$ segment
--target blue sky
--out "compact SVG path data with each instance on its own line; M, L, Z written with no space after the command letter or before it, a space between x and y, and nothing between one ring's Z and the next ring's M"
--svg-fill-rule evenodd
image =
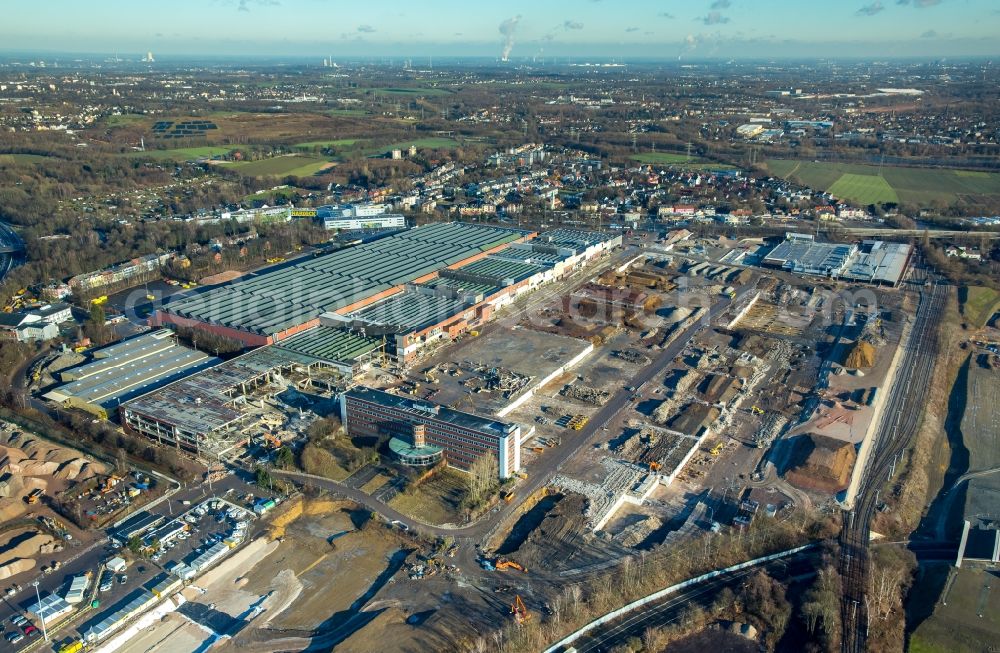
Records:
M159 55L257 55L337 57L366 56L499 56L509 34L512 60L536 57L642 57L696 59L711 57L791 57L992 56L1000 52L1000 0L550 0L491 2L472 0L138 0L32 0L4 0L0 50L123 53L152 51Z

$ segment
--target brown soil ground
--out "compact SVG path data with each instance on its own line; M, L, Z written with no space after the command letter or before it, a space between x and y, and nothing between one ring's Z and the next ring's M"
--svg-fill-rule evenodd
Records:
M384 537L385 532L374 525L366 529L356 530L344 503L331 501L306 501L300 517L283 526L283 538L276 551L256 567L249 581L243 589L252 593L266 594L276 576L289 569L303 586L302 592L286 611L272 619L269 627L287 629L312 629L337 612L348 609L355 600L363 594L375 579L386 567L388 557L399 548L394 538Z

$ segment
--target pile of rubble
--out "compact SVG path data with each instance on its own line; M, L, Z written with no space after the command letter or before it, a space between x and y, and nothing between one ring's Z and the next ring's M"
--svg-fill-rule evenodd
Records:
M614 352L614 356L626 362L645 366L650 363L650 358L644 354L635 350L627 349L629 350L620 350Z
M589 500L585 513L588 523L592 527L601 521L606 514L616 503L621 495L629 491L639 483L645 473L630 466L609 458L604 458L601 462L607 473L602 482L598 484L579 480L560 475L554 477L551 484L555 487L568 492L573 492L584 496Z
M687 370L679 377L670 394L653 412L652 417L657 423L664 424L668 423L671 419L684 404L686 395L697 383L702 376L694 370ZM699 370L703 361L707 361L707 357L701 357L698 362Z
M461 383L472 392L496 392L506 399L515 396L528 386L533 377L526 375L501 367L495 367L479 364L471 368L475 374ZM452 376L457 376L457 373L452 373Z
M627 547L636 547L645 541L653 533L662 528L663 522L658 518L654 516L647 516L646 518L636 523L629 526L616 535L613 539L620 544Z
M736 397L723 409L719 418L711 428L716 432L721 432L730 425L743 403L752 393L757 386L766 378L771 366L763 361L749 354L744 354L746 361L751 367L752 373L737 393Z
M610 399L611 395L609 391L576 384L567 384L560 392L562 396L598 406L602 406Z
M777 437L782 432L788 421L781 413L771 412L766 414L759 429L755 433L753 437L754 446L761 448L768 448Z
M866 323L862 333L858 339L871 345L877 349L883 347L887 342L882 322L880 318L869 318Z

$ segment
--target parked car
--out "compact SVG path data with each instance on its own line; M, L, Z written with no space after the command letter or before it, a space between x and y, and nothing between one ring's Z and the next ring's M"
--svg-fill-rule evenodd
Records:
M10 644L16 644L24 640L25 636L19 632L11 632L4 636Z

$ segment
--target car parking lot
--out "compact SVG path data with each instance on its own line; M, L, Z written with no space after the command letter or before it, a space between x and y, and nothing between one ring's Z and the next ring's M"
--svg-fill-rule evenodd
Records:
M150 555L150 561L166 570L178 563L188 564L214 544L224 541L231 542L234 547L245 539L251 523L255 516L250 509L235 504L223 498L213 497L194 506L167 525L181 524L185 527L168 541L159 543L156 551Z
M226 517L217 523L216 511L206 511L192 526L186 537L177 536L170 547L160 547L161 554L154 560L128 552L125 541L116 546L101 532L101 538L91 542L76 537L64 555L57 569L42 574L39 567L36 573L23 579L17 578L0 587L0 637L16 632L24 635L24 628L17 627L10 621L14 614L29 618L29 625L39 629L41 624L25 611L37 601L32 581L39 582L38 592L42 599L53 594L64 596L73 577L90 572L92 577L86 600L71 614L47 624L49 637L54 641L76 637L99 615L125 598L128 594L163 572L167 564L197 557L213 541L221 541L235 532L235 522ZM212 484L202 483L177 490L170 499L150 508L149 512L162 517L161 527L199 507L205 500L214 497L228 501L227 511L236 506L245 512L244 540L254 529L254 515L248 500L250 492L261 492L252 483L248 474L239 470L233 470ZM134 559L125 572L125 583L121 583L121 573L116 573L110 587L101 591L103 563L117 555ZM34 642L35 634L29 634L20 641L0 640L0 650L18 651ZM97 610L89 608L93 599L100 601Z

